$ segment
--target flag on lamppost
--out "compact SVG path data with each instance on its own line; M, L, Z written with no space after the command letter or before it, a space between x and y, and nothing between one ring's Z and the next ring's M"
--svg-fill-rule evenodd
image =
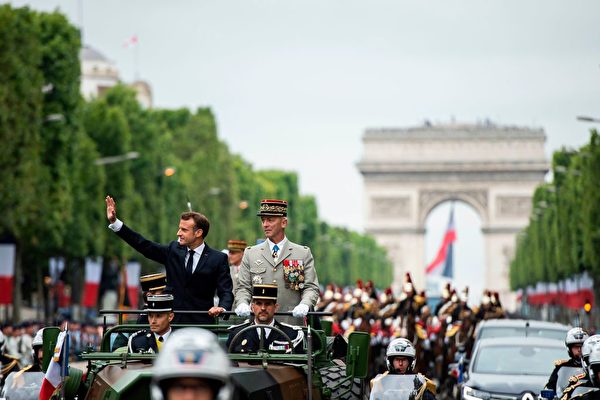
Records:
M449 220L447 228L442 242L434 260L426 267L426 273L429 274L439 271L439 267L443 265L442 276L452 278L453 276L453 244L456 239L456 233L454 221L454 206L452 205L450 212Z

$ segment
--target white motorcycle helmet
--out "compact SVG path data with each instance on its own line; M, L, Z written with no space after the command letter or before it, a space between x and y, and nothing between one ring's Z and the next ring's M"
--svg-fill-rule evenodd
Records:
M408 339L404 338L398 338L391 341L388 346L386 350L386 365L389 372L394 372L393 359L398 356L402 356L411 359L410 365L407 370L407 373L411 373L414 369L416 361L416 351L413 345Z
M589 336L584 342L582 346L582 363L584 368L587 368L589 360L589 357L593 348L597 346L598 343L600 343L600 335L595 335Z
M572 359L574 357L570 347L573 345L583 345L584 341L590 336L581 328L577 327L569 330L567 333L565 340L565 345L567 346L569 355Z
M226 399L230 392L230 361L225 352L219 344L216 336L209 331L198 328L183 328L172 333L159 352L153 367L152 395L157 400L167 399L167 392L170 385L177 378L200 378L207 381L213 390L214 398Z
M600 346L594 346L591 351L588 361L589 362L588 371L589 376L590 380L594 386L599 387L600 383L597 377L597 372L600 371Z

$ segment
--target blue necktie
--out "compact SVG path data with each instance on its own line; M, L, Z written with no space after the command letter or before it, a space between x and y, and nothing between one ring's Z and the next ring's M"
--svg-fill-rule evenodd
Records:
M276 245L274 245L272 254L273 258L277 258L278 257L278 253L279 247Z

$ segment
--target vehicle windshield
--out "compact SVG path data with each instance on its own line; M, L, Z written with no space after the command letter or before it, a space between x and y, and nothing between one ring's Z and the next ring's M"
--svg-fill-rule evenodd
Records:
M473 367L473 372L485 374L512 374L535 375L542 375L549 376L554 367L554 360L565 357L566 349L561 347L539 346L532 344L526 344L524 345L508 345L486 346L481 347L477 353Z
M489 338L514 337L522 337L526 336L525 331L525 326L521 327L488 327L482 328L478 335L478 339ZM564 341L567 331L565 330L529 327L527 330L527 336L530 337L549 338Z
M415 399L423 383L420 381L416 375L387 375L374 381L369 400L404 400Z
M44 372L36 372L18 373L14 372L9 375L8 376L0 394L4 398L13 400L30 399L38 398L44 376Z

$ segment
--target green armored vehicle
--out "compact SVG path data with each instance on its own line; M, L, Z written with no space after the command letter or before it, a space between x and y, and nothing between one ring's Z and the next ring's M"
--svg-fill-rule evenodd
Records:
M325 331L304 327L306 354L284 354L270 352L262 348L255 354L228 354L233 366L231 377L233 385L232 399L281 399L285 400L316 399L364 399L370 337L367 333L353 332L347 341L341 337L334 338L326 335ZM105 331L99 351L82 354L82 358L87 361L87 371L75 389L77 376L82 377L76 370L69 379L70 389L65 398L94 399L149 399L152 376L152 363L157 354L129 354L126 347L115 348L129 335L148 326L120 323ZM197 326L214 332L223 346L228 336L228 325L223 324ZM259 329L261 325L251 325L249 329ZM185 326L173 325L174 330ZM104 313L121 313L114 311L108 311ZM276 330L273 326L264 327Z

